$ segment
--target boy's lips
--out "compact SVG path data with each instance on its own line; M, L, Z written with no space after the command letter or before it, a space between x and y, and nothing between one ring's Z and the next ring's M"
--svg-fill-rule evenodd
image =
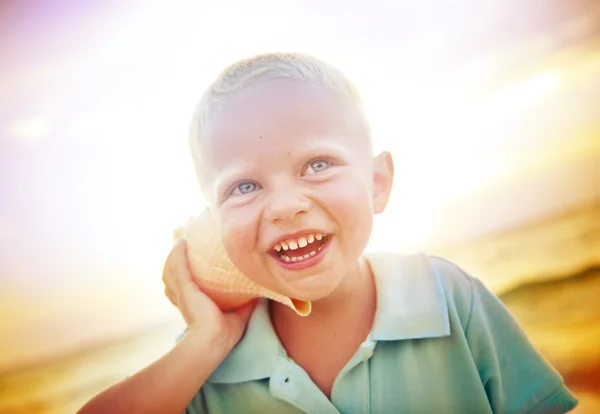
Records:
M311 243L303 247L299 247L293 250L292 249L276 251L275 249L271 250L270 255L279 265L289 270L302 270L316 265L322 260L327 252L333 236L331 235L326 235L317 241L316 239Z

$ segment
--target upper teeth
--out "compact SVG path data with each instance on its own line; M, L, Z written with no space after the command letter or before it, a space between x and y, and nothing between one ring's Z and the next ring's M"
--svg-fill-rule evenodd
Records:
M291 239L280 242L275 245L273 249L278 252L282 250L295 250L299 248L306 247L307 245L315 242L315 240L322 240L325 234L319 233L314 234L310 234L300 237L296 239Z

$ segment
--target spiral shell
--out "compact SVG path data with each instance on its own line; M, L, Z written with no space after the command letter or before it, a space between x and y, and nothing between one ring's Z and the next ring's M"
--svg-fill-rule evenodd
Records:
M205 293L223 310L230 310L241 306L253 299L259 297L268 298L289 306L300 316L307 316L311 310L311 303L292 299L261 286L246 276L231 262L221 241L219 232L208 210L206 210L199 215L191 218L186 224L175 230L174 237L186 240L189 266L193 279L201 289Z

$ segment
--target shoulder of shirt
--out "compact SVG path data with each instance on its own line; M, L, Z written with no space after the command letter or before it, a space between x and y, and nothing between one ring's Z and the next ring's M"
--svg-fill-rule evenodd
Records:
M456 264L449 260L439 256L431 255L427 255L430 264L433 271L436 272L441 283L449 306L455 308L464 330L468 330L473 310L474 298L474 292L476 279Z
M459 324L466 327L470 319L473 293L472 278L451 263L443 259L421 253L402 254L394 253L378 253L368 257L377 284L377 309L373 329L375 339L395 340L421 338L450 335L450 323Z

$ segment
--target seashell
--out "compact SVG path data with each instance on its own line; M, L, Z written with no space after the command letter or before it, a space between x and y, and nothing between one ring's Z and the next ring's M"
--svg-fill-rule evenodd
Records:
M185 239L187 246L187 252L190 271L194 280L204 293L208 295L221 310L230 310L239 307L258 297L265 297L289 306L300 316L307 316L311 310L311 302L296 300L270 290L256 283L241 272L231 261L222 243L217 226L207 209L199 215L191 218L187 223L175 230L174 237Z

